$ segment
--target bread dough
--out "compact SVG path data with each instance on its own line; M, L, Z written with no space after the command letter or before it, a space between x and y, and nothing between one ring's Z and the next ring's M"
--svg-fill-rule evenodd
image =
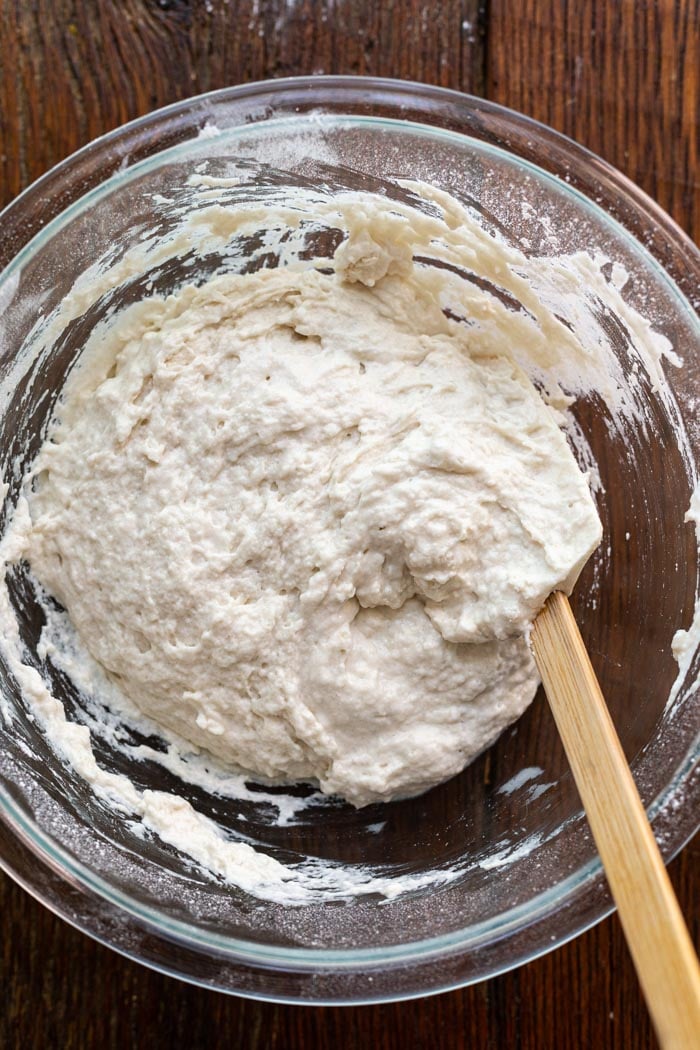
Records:
M551 411L509 353L474 353L469 327L445 316L437 277L413 261L409 242L384 235L379 202L337 251L333 273L309 265L219 277L165 300L154 298L131 307L85 354L66 387L53 429L35 462L24 553L39 581L65 606L85 646L142 712L233 766L276 781L310 779L357 805L416 793L457 773L526 708L539 682L523 635L551 590L569 589L600 538L600 524L587 486Z

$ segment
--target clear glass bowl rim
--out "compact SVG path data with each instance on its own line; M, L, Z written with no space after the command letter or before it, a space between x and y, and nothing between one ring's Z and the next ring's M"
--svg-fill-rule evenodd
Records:
M145 910L76 862L37 828L30 826L4 791L0 791L0 819L3 839L14 841L13 862L0 856L0 866L39 901L70 924L125 955L158 970L212 988L218 984L197 978L178 965L178 945L216 954L219 964L228 962L244 971L257 963L313 981L315 970L336 970L335 978L348 978L347 989L327 995L285 994L281 989L269 988L218 988L255 998L281 1002L352 1003L400 1000L460 987L506 971L559 947L613 911L599 860L593 861L529 902L502 914L497 923L479 924L454 934L411 943L398 949L347 950L267 949L249 942L217 939L179 923L163 923L157 913ZM33 248L38 234L85 194L112 179L120 171L168 147L152 148L153 132L185 126L190 132L213 118L216 106L236 102L290 106L296 99L305 109L326 107L341 116L345 105L413 106L433 118L439 131L441 114L448 110L465 122L465 130L452 133L467 136L479 129L478 118L492 118L509 131L509 139L495 146L524 161L533 143L549 157L550 164L536 164L547 174L557 174L561 159L595 182L601 196L595 203L585 194L587 204L621 225L602 205L621 201L653 242L654 250L638 245L672 283L690 312L688 300L700 277L700 251L674 220L630 180L589 150L547 126L496 103L445 88L387 78L318 75L259 81L206 93L164 107L121 126L85 145L31 184L0 213L4 235L0 241L0 283L12 261ZM675 779L649 809L657 833L663 831L665 861L672 859L695 832L700 822L700 778L696 777L700 748L697 739ZM353 991L353 978L375 967L401 970L404 978L413 966L458 953L468 964L462 977L446 983L401 990ZM157 940L156 956L149 959L90 928L97 908ZM684 811L670 822L664 819L663 802L683 784L686 800ZM478 960L494 941L507 936L513 949L500 964ZM67 907L59 888L67 874L73 887L80 886L77 902L74 895ZM679 249L685 263L682 272L672 265ZM537 929L536 944L529 941L534 925Z

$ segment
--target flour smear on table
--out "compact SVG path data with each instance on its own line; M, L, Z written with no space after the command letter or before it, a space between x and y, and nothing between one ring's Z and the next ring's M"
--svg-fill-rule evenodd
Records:
M257 253L276 252L278 268L222 275L130 306L94 330L68 379L45 442L33 464L1 547L5 565L27 560L46 601L40 654L68 673L85 699L84 722L77 725L25 657L7 588L0 601L6 661L56 748L103 799L215 874L261 898L292 903L369 893L393 895L458 876L457 868L392 879L361 868L315 862L286 865L231 837L177 794L137 789L127 777L101 769L90 744L98 726L118 747L120 722L160 733L166 751L123 745L133 761L146 756L220 794L247 798L246 771L272 782L311 781L357 805L413 795L457 773L526 708L538 685L525 633L550 591L570 588L601 535L589 484L598 485L591 453L567 409L576 397L597 393L620 426L641 424L645 405L635 399L601 328L581 307L583 286L625 321L640 369L670 398L660 363L672 348L621 297L625 274L594 255L528 259L452 197L425 184L398 183L396 200L371 192L324 194L303 188L260 204L234 198L250 172L221 180L200 172L190 182L198 203L173 232L85 275L43 331L44 342L106 292L170 256L258 237ZM332 255L309 252L309 231L334 231L338 244ZM281 822L292 820L304 801L271 794ZM565 431L589 477L578 468Z

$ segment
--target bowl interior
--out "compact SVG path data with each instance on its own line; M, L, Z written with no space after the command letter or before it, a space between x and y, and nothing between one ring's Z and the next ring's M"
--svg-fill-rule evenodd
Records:
M312 857L390 877L457 871L458 875L391 900L377 894L290 907L254 898L212 876L131 820L117 817L57 755L35 721L10 670L3 663L0 674L12 716L0 725L0 768L11 819L23 824L29 841L65 873L149 923L160 933L220 951L246 952L272 966L386 966L391 959L494 942L559 911L562 922L547 929L559 941L582 920L563 908L593 876L595 854L576 791L542 691L522 719L459 776L416 799L356 810L304 787L281 789L250 785L250 798L215 797L151 761L131 761L97 730L92 741L99 764L130 776L137 786L176 791L230 834L251 842L288 864ZM228 178L245 170L245 182L207 186L206 201L283 199L291 186L308 186L324 198L343 188L401 195L397 177L430 182L473 207L487 226L531 257L598 251L627 270L624 297L683 353L699 343L695 318L666 275L621 226L564 182L492 145L449 131L383 117L300 117L218 128L154 154L82 196L32 240L4 274L0 294L5 304L0 349L3 413L0 422L0 454L8 487L6 515L18 496L22 475L36 453L63 380L95 326L128 303L224 272L277 264L277 258L254 241L180 249L107 289L58 331L50 331L52 314L91 267L118 264L131 250L165 233L206 199L193 174ZM672 708L666 706L678 669L670 651L674 632L693 618L698 552L691 525L684 521L693 487L699 435L692 428L698 376L685 367L671 377L677 404L670 408L634 370L629 333L619 317L606 316L604 329L638 394L649 403L645 428L616 428L598 398L579 399L572 410L598 465L604 540L580 577L573 608L646 804L665 805L688 760L689 728L696 718L688 676ZM44 615L22 566L8 580L27 654L74 720L96 724L70 678L37 651ZM287 823L280 822L274 795L306 797L305 806ZM338 240L330 229L313 247L331 254Z

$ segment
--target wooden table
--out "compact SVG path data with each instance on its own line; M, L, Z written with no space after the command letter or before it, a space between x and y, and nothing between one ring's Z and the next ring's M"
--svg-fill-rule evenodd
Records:
M411 78L479 94L529 114L564 131L612 162L657 199L697 241L700 233L698 37L700 33L700 0L374 0L0 0L0 204L8 201L47 168L95 136L153 108L199 92L245 81L302 73L373 74ZM413 1003L357 1008L303 1008L256 1004L189 987L128 962L61 923L7 879L0 880L1 954L0 1046L10 1048L174 1047L319 1048L539 1048L644 1048L655 1044L616 917L611 918L563 949L517 971L469 989ZM671 876L698 942L699 840L694 841L670 867Z

